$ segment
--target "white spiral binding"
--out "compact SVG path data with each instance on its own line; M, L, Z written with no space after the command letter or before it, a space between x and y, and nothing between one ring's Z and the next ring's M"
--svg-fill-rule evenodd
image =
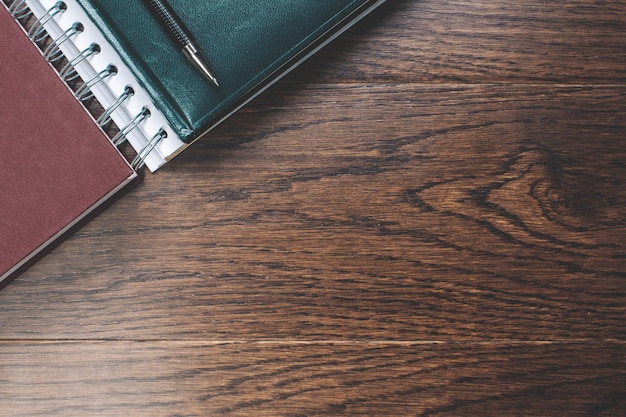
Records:
M69 28L64 31L62 35L52 41L44 51L44 57L48 62L53 63L64 57L60 49L60 45L64 42L68 40L73 36L84 31L84 26L80 22L76 22Z
M32 13L30 9L24 0L15 0L9 7L8 9L12 16L14 18L17 20L24 19L30 16Z
M91 55L100 53L100 47L97 43L92 43L69 60L67 64L60 70L59 75L64 81L69 82L74 80L80 77L75 68L79 65L78 64L84 60L88 59Z
M35 42L41 41L48 35L44 25L57 14L65 12L67 9L67 5L62 1L57 1L54 5L46 10L46 12L37 19L29 30L28 33L29 37Z
M167 137L167 133L164 129L160 129L150 140L137 154L133 161L132 160L131 166L136 170L140 169L145 163L145 158L161 141Z
M129 142L138 154L130 165L137 170L145 164L153 172L186 146L171 129L162 113L155 106L113 48L75 0L14 0L8 7L9 11L16 20L35 19L28 32L28 36L36 43L44 43L43 56L49 63L54 63L65 57L68 61L59 71L59 75L65 82L74 82L80 77L82 84L75 91L76 98L83 102L95 97L105 110L96 121L101 128L112 121L121 129L111 140L114 146L118 146L125 142Z
M123 93L100 115L96 121L101 127L105 126L107 124L112 120L110 116L119 106L123 105L124 102L134 94L134 90L130 86L126 86Z

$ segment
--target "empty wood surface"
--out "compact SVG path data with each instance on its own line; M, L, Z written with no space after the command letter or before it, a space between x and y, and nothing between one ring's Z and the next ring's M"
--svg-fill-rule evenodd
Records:
M391 1L166 166L143 182L0 292L0 416L311 416L490 416L520 415L626 416L626 1Z

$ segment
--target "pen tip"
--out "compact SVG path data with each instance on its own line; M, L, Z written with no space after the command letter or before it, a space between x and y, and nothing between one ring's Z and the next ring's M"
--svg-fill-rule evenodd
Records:
M204 66L200 68L205 76L207 78L215 84L215 86L219 87L220 86L217 79L216 78L211 72L207 70L206 66Z
M183 52L186 56L199 71L209 79L217 86L219 87L219 84L216 78L209 69L207 64L198 50L191 44L187 44L183 50Z

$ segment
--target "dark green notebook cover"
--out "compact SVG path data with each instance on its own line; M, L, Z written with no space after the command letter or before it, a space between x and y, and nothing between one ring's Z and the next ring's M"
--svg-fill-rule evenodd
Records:
M77 0L114 47L165 116L172 127L183 141L190 142L211 128L280 76L323 44L383 1L375 0L215 0L207 1L169 0L171 6L188 28L207 57L213 71L220 83L220 87L215 87L188 62L144 4L136 0Z

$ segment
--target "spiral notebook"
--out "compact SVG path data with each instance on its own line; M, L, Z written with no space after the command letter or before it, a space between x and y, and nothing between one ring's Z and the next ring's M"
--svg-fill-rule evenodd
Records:
M21 271L74 227L133 183L137 174L68 88L60 79L22 29L10 15L4 5L0 6L0 286Z
M20 140L3 136L0 151L0 282L22 269L96 209L117 194L136 178L135 170L145 165L152 171L156 170L379 5L385 0L293 0L282 2L263 0L216 1L170 0L170 6L183 21L208 58L221 83L218 88L209 82L191 65L142 1L112 0L3 0L3 21L0 27L3 113L0 117L0 127L10 126ZM137 154L129 165L116 148L124 143L129 143ZM102 110L92 118L80 104L94 100ZM16 67L11 59L23 55L33 62ZM46 205L53 200L67 192L64 206ZM29 29L15 33L15 20ZM107 137L101 129L112 127L116 133ZM30 86L20 94L13 85ZM78 150L90 149L88 157ZM44 225L37 223L40 218L49 222ZM23 167L16 167L16 161L22 161ZM70 167L66 172L58 167Z
M28 7L41 22L62 53L70 58L78 74L92 85L91 90L133 147L139 151L158 134L159 142L144 160L150 170L156 170L334 38L381 4L385 0L293 0L282 2L263 0L213 1L191 0L169 0L170 6L183 21L208 59L220 82L218 89L194 69L142 1L114 0L14 0L15 10Z

